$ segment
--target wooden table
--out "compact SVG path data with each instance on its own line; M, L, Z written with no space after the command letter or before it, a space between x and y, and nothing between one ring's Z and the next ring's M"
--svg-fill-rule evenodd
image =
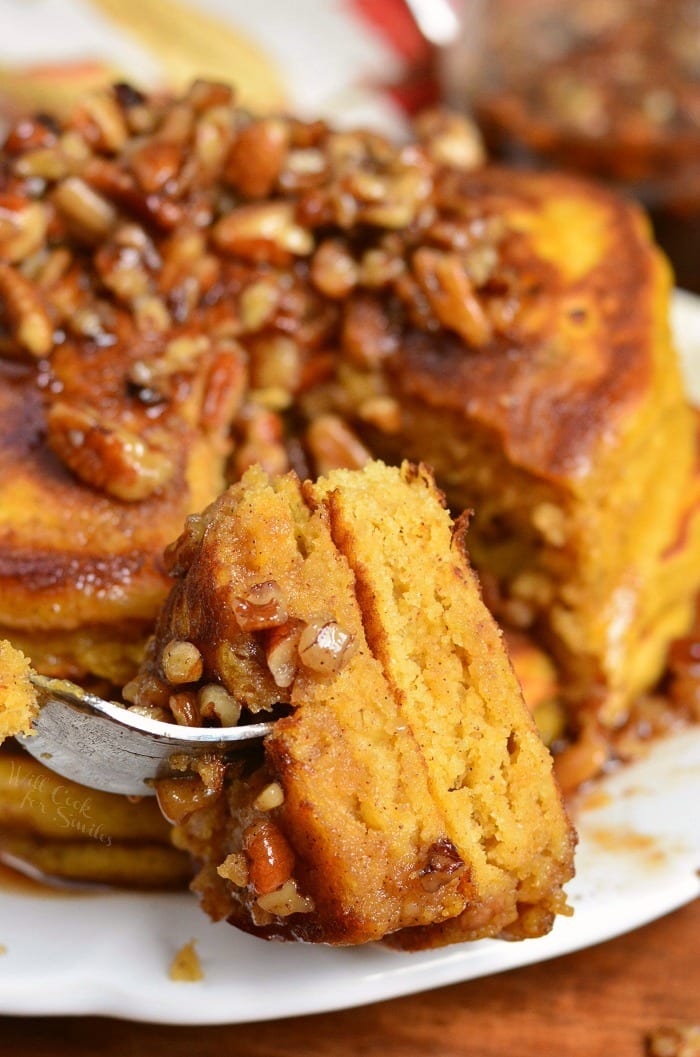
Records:
M700 1024L700 899L673 914L624 937L572 955L486 979L344 1012L248 1025L205 1028L178 1028L143 1025L97 1018L58 1019L0 1018L0 1056L5 1057L204 1057L470 1057L645 1057L645 1034L663 1024L679 1022Z

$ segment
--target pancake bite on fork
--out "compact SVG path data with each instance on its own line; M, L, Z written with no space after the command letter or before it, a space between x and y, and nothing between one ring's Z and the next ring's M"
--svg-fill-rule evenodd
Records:
M362 471L337 471L313 484L289 475L272 479L255 467L186 529L169 556L177 581L161 616L145 668L126 693L142 709L169 709L178 722L232 722L232 709L279 716L261 751L229 765L216 760L195 764L200 774L158 782L160 806L175 824L175 843L193 853L201 868L194 885L209 913L263 936L353 945L391 935L398 946L423 946L490 935L541 935L567 906L561 887L572 874L573 837L552 772L552 763L528 712L494 620L487 611L463 547L464 524L452 525L429 471L406 464L400 469L373 462Z

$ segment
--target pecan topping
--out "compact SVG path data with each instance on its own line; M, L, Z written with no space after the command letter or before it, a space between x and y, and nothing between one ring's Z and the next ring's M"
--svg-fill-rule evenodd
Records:
M420 873L420 882L423 889L427 892L434 892L462 874L465 868L465 864L453 842L448 837L443 837L434 842L428 850L425 864Z
M517 324L519 301L498 249L503 236L484 209L465 199L457 178L482 160L477 136L463 119L435 111L418 120L416 143L398 147L374 132L334 132L322 122L304 122L283 116L254 119L238 108L227 86L198 81L179 98L149 97L123 84L83 99L66 123L24 119L9 130L5 148L6 170L0 195L0 306L9 335L0 336L0 355L51 360L45 393L51 446L81 480L118 498L135 501L159 492L174 475L171 453L188 445L192 430L204 436L222 460L232 452L231 476L234 480L256 462L273 475L293 468L317 475L337 466L361 467L370 455L352 427L359 420L388 434L400 429L400 418L375 378L413 326L451 329L477 348ZM59 360L77 375L86 374L85 384L68 385ZM92 371L96 350L111 350Z
M0 262L0 301L17 344L33 356L38 358L48 355L53 344L53 327L42 298L35 286L20 272Z
M157 800L164 817L171 823L175 825L179 824L218 795L217 791L205 785L199 776L160 779L155 783Z
M350 657L355 638L334 620L313 622L304 627L299 640L298 651L301 662L307 667L322 674L331 674L339 671Z
M275 683L279 687L285 689L291 686L297 673L299 658L298 646L303 626L300 622L291 621L269 631L266 647L266 659L268 667Z
M315 907L313 899L300 893L296 881L291 877L275 891L259 896L256 904L264 911L279 917L285 917L297 913L311 913Z
M273 579L252 586L244 598L235 599L233 604L234 613L239 626L244 631L258 631L279 626L287 622L287 610L283 594L278 584Z
M165 647L162 654L161 662L163 674L169 683L176 684L195 682L200 679L203 671L203 663L202 656L199 650L193 643L186 641L171 640Z
M50 408L47 418L49 444L62 461L83 481L122 500L131 501L142 500L165 487L174 475L175 466L171 458L163 452L151 447L136 434L123 427L101 423L95 414L85 409L59 402Z
M217 684L208 684L199 691L198 698L199 710L203 719L216 720L222 727L237 726L242 710L240 703L223 687Z
M295 860L294 853L279 827L266 817L254 823L245 830L243 837L243 845L249 867L249 881L254 891L258 896L273 892L284 884L291 877Z

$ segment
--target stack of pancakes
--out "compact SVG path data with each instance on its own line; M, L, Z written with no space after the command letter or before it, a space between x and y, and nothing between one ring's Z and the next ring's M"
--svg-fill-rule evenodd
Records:
M484 168L458 128L435 116L421 125L422 144L400 149L369 133L334 133L319 123L248 119L220 86L196 84L182 101L154 104L129 88L84 103L62 129L31 121L12 130L5 151L6 268L1 276L7 333L0 362L0 491L0 631L25 648L43 671L126 680L168 587L160 557L188 513L200 509L254 461L275 473L293 466L303 478L338 465L359 465L373 453L396 463L405 457L431 465L455 512L475 510L470 548L500 618L530 631L557 660L574 733L583 710L609 729L624 721L632 701L661 675L669 641L687 630L700 569L695 474L695 427L668 332L670 274L638 209L575 177Z
M50 771L10 742L2 746L3 740L18 734L30 734L37 707L37 697L30 678L31 668L28 659L5 641L0 641L0 836L0 860L33 876L71 884L107 883L140 889L178 887L187 881L191 873L187 857L171 846L166 823L153 801L135 803L127 798L87 789Z
M689 629L700 572L695 430L668 330L670 276L638 209L574 177L484 168L472 134L448 117L431 114L419 126L419 142L399 147L370 132L335 132L319 122L249 117L223 86L197 83L181 98L152 100L126 85L84 100L62 125L41 117L17 123L7 138L0 169L0 631L47 673L123 685L135 672L171 583L162 554L192 514L186 533L168 559L171 570L186 569L209 526L196 514L256 462L272 476L294 468L303 480L339 467L359 468L374 454L396 464L406 457L430 465L455 514L474 510L469 547L494 613L550 653L557 667L565 737L594 729L605 746L663 671L669 643ZM236 723L241 705L254 712L286 700L239 613L216 606L206 591L177 615L177 589L162 618L178 642L177 620L208 625L198 649L213 675L204 703L186 687L172 694L156 652L125 695L147 711L186 722ZM489 922L520 931L521 908L550 898L514 866L519 896L473 856L471 845L457 852L463 868L438 916L460 921L471 874ZM361 618L368 651L386 675L413 629L398 609L395 645ZM431 840L447 870L456 836L437 825L433 800ZM438 676L417 644L424 700L439 698ZM483 697L513 698L512 676L503 661ZM487 626L469 605L464 635ZM434 581L416 562L415 593ZM384 922L401 932L405 921L395 906ZM390 568L393 557L375 533L372 542ZM405 692L403 665L389 697ZM467 691L473 675L450 674ZM449 665L466 649L451 642ZM400 535L395 518L386 517L386 532ZM366 544L357 520L351 537Z

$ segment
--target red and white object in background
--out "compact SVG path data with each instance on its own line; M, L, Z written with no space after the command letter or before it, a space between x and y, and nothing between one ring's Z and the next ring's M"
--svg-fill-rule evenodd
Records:
M269 57L285 85L289 108L307 116L323 116L342 126L365 125L392 133L405 129L404 113L430 100L423 72L430 60L430 50L402 0L268 0L178 0L194 11L218 20L245 35ZM158 59L134 37L115 24L87 0L0 0L0 68L80 66L101 63L145 88L162 82Z
M363 20L394 54L399 64L400 74L392 80L385 76L375 87L387 94L393 102L409 115L437 102L439 95L435 50L421 31L408 5L402 0L347 0L347 4L354 12L357 18Z

